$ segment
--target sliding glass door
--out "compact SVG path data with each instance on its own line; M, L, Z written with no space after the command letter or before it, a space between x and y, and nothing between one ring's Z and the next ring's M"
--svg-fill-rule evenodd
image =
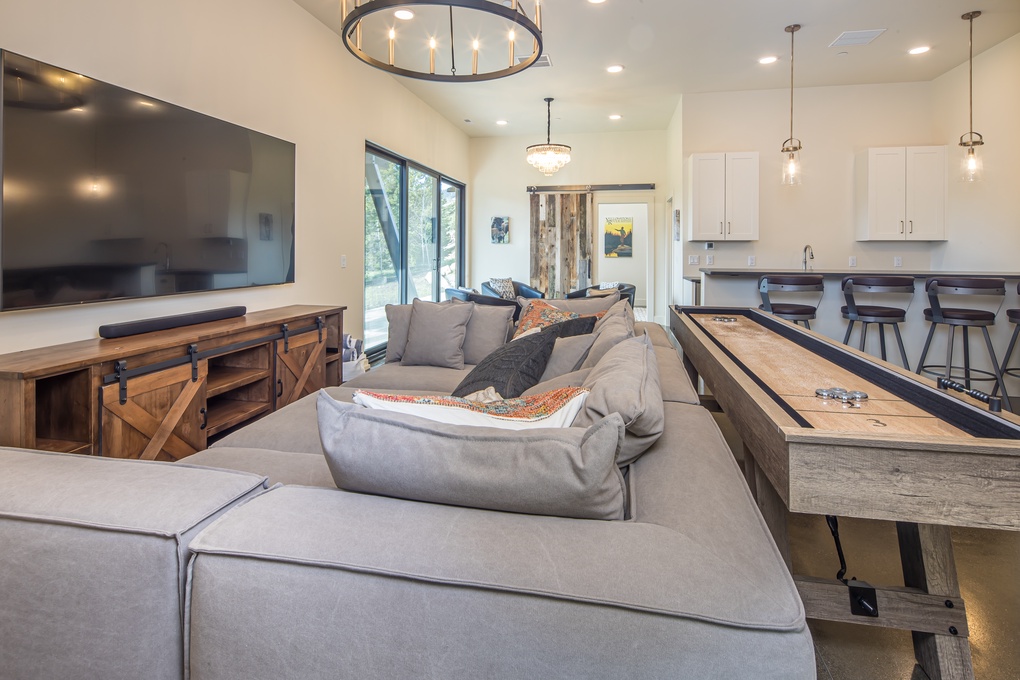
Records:
M380 349L386 342L388 329L384 305L406 303L416 298L433 301L442 300L442 289L461 285L463 281L464 186L435 172L371 145L366 148L365 216L365 346L369 352Z

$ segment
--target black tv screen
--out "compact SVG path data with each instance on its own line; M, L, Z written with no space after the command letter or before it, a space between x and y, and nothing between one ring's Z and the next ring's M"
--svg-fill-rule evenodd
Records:
M0 217L0 266L2 270L0 309L6 310L294 282L295 144L3 50L2 149L3 196Z

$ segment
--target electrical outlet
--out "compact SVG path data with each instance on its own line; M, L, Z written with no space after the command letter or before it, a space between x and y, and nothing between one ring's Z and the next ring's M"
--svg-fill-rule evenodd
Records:
M696 265L700 264L700 256L696 255L689 255L688 262L689 265Z
M714 255L707 255L706 258L706 265L710 265L708 266L714 265Z
M346 268L347 266L347 259L346 255L341 255L340 262L341 269L342 268Z
M848 263L849 267L856 267L857 265L857 257L855 256L849 256L849 261Z
M898 256L893 257L893 266L896 267L902 267L902 257Z
M749 255L747 259L747 264L750 268L756 266L756 257L753 255Z

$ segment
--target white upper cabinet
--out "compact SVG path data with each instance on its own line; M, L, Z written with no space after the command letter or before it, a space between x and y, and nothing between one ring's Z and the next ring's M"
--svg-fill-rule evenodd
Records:
M945 221L947 186L946 151L944 146L872 148L858 155L856 179L857 240L913 240L932 241L945 240Z
M757 240L759 236L759 161L757 152L732 152L726 153L694 154L690 156L688 219L688 238L692 241L708 241L721 240L744 241Z

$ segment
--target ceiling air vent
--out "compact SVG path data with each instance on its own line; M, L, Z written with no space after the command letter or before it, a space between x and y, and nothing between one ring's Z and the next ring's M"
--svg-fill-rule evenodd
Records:
M846 31L842 33L829 45L830 47L851 46L860 46L869 44L876 38L883 33L887 29L874 29L870 30Z
M551 60L548 54L543 54L535 61L531 68L549 67L552 66ZM521 63L527 60L528 57L518 57L518 63Z

